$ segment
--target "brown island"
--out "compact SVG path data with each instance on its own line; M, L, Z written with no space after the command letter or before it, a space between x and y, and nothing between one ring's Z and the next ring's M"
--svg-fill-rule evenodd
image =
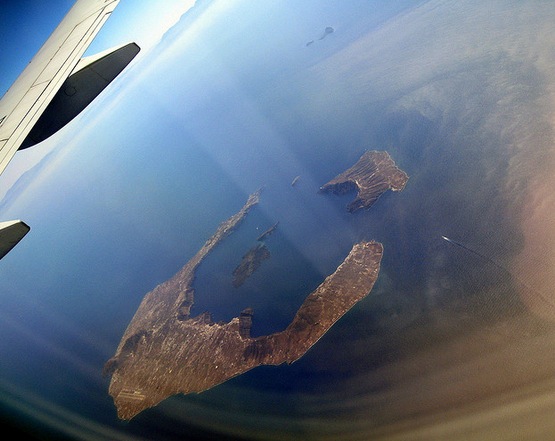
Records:
M320 192L331 192L335 194L344 194L352 191L356 189L358 191L356 199L351 202L347 207L348 211L352 213L362 208L369 209L384 192L390 189L394 191L402 191L408 180L408 175L396 166L395 163L388 153L384 151L366 151L361 157L356 164L327 183L320 188Z
M261 242L268 238L268 237L274 233L276 229L279 224L279 221L278 221L268 229L260 235L258 236L257 241Z
M232 283L235 288L242 286L247 279L259 268L263 261L272 257L264 242L269 236L273 234L280 222L277 222L260 235L258 236L257 240L258 244L251 248L242 258L241 262L233 271L233 278Z
M270 253L267 247L263 243L259 243L248 251L243 257L240 264L233 270L233 279L232 283L235 288L242 286L245 281L258 269L264 260L270 258Z

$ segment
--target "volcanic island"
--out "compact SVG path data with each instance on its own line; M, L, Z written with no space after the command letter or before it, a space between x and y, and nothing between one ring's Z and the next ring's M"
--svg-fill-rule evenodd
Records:
M369 209L386 190L399 191L403 190L408 180L408 176L405 172L398 168L389 154L385 151L366 151L357 162L357 163L321 187L319 192L330 192L339 195L347 193L356 189L358 192L356 198L347 207L348 211L352 213L362 208Z
M264 243L260 243L253 247L243 256L240 264L233 270L233 279L232 283L235 288L238 288L243 285L246 280L259 268L263 261L270 258L270 252Z
M259 236L258 236L256 245L250 249L248 251L242 258L241 263L233 270L233 279L232 283L235 288L238 288L243 285L246 280L259 268L263 261L271 257L270 251L269 251L264 242L268 237L274 233L279 223L277 222Z
M214 247L230 234L245 217L251 208L259 202L260 191L250 195L244 206L234 215L222 223L196 254L171 278L146 294L123 335L115 354L105 365L104 373L111 376L109 394L113 397L119 419L129 420L144 410L175 394L200 393L258 366L292 363L304 355L329 329L338 320L358 302L369 294L378 276L383 252L382 244L372 241L362 241L355 244L341 264L307 297L286 329L266 336L251 337L253 309L247 308L229 322L215 323L208 312L192 317L189 312L194 303L194 282L196 269ZM388 189L382 185L372 187L379 193ZM396 168L385 168L385 172L395 172Z

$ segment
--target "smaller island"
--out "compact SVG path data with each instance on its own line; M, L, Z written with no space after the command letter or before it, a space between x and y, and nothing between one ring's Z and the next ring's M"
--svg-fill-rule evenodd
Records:
M263 241L272 234L276 229L279 223L279 221L278 221L267 230L259 236L258 235L257 241L261 242Z
M233 270L233 279L232 283L235 288L238 288L243 285L246 280L259 268L263 261L270 258L270 253L267 247L263 243L259 243L248 251L243 257L241 263Z
M357 197L347 207L348 211L352 213L362 208L369 209L386 190L399 191L403 190L408 180L408 176L405 172L398 168L393 160L387 152L383 151L366 151L360 158L357 163L321 187L320 192L330 192L339 195L345 194L352 191L357 190Z
M329 26L327 27L326 27L323 34L319 39L319 40L323 40L327 36L332 33L336 31L335 30L333 27Z
M328 26L324 29L324 31L322 35L318 40L320 41L324 39L330 34L334 33L335 31L334 27ZM313 40L311 40L306 43L306 45L307 47L315 43L315 41Z

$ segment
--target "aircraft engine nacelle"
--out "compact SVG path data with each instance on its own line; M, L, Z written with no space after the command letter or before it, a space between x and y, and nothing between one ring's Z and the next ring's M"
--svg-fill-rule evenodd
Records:
M66 80L48 105L19 148L21 150L32 146L48 138L67 124L90 104L123 70L132 60L140 50L139 46L133 42L117 48L91 57L84 58L78 63L73 72Z

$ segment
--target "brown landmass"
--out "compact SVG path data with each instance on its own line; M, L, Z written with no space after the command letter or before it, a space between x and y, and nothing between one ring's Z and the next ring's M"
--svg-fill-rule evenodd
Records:
M130 419L142 411L157 404L169 396L180 393L201 392L260 365L275 365L294 362L322 337L332 325L354 305L370 292L378 276L383 249L381 244L372 241L355 244L346 258L332 275L328 276L318 288L307 297L290 324L284 331L256 338L250 336L253 312L249 307L228 323L213 323L209 312L190 318L190 310L194 301L193 283L196 268L216 244L228 235L258 201L259 194L250 195L247 202L239 212L221 224L216 232L187 264L173 277L147 293L124 334L114 356L105 364L105 373L112 375L109 390L121 419Z
M267 247L263 243L259 243L248 251L243 257L240 264L233 270L233 279L232 283L235 288L240 287L260 266L262 262L270 257L270 253Z
M352 191L356 189L358 191L356 199L351 202L347 207L348 211L351 213L362 208L369 209L384 192L390 189L394 191L401 191L405 186L408 179L408 175L396 166L395 163L387 152L383 151L368 151L364 153L356 164L327 183L320 188L320 192L331 192L335 194L344 194Z

